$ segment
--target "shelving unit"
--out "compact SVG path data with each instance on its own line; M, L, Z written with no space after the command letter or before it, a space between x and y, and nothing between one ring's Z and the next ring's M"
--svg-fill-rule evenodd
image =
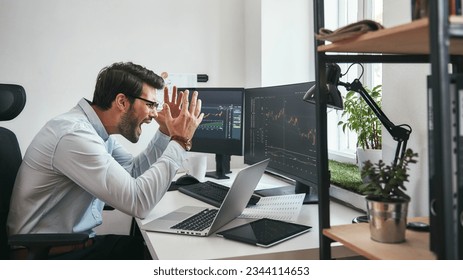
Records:
M448 1L430 1L430 12L429 19L421 19L406 24L369 33L347 40L325 45L321 41L316 42L315 62L317 67L316 76L317 88L326 83L325 63L430 63L432 76L432 103L433 109L432 130L429 134L430 145L429 152L435 162L441 163L430 166L430 193L432 193L430 208L437 211L437 216L430 213L431 229L430 238L432 244L439 244L433 249L438 259L454 259L463 258L463 232L458 213L462 211L461 193L457 196L455 163L458 151L452 150L455 146L454 130L451 126L451 103L449 94L450 84L448 69L449 62L453 67L453 73L463 73L463 17L448 17ZM329 188L330 184L328 165L327 136L326 96L317 93L316 101L318 160L320 255L320 259L331 259L331 242L336 241L348 244L345 234L356 224L330 230ZM314 26L316 34L324 24L324 0L314 0ZM373 251L379 249L370 245L370 251L363 251L363 256L370 257L375 255ZM428 250L425 254L426 258L433 255L428 239Z

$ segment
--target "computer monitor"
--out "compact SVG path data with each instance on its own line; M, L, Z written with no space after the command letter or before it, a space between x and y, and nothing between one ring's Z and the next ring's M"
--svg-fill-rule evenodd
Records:
M245 89L245 142L244 163L251 164L258 162L266 158L271 158L266 171L290 180L291 184L287 187L277 188L260 191L263 195L306 193L304 203L318 203L317 186L317 169L316 128L315 105L302 100L307 90L313 86L314 82L301 83L277 86Z
M202 122L197 129L194 136L192 150L190 151L215 154L216 166L216 170L211 172L207 172L205 176L220 179L226 179L230 178L226 174L231 173L230 168L231 155L237 155L242 156L244 143L243 136L243 120L244 98L244 88L188 88L191 96L193 91L198 91L198 97L202 102L202 110L204 117ZM187 88L178 88L180 92Z

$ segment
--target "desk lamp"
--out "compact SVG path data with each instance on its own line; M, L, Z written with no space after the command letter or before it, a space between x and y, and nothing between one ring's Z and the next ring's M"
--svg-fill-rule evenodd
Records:
M337 87L341 74L341 70L338 65L333 63L326 64L326 76L327 82L326 86L324 86L320 92L327 95L327 106L333 108L337 110L343 110L343 102L342 97ZM316 84L310 88L306 93L303 98L304 101L312 103L315 103L315 96L317 92L316 88Z
M341 96L336 86L344 86L349 91L354 91L360 94L360 95L372 110L395 141L398 142L393 163L395 166L399 160L404 157L408 140L412 130L410 126L406 124L398 125L398 126L392 123L365 89L359 79L360 78L355 79L352 83L346 83L339 81L339 78L345 75L340 73L340 67L335 64L329 64L327 67L327 85L326 90L321 92L328 92L328 96ZM303 99L305 101L314 103L316 90L314 85L312 88L308 90ZM368 222L368 216L360 216L353 219L352 223ZM339 109L343 108L341 102L341 106L334 106L327 104L329 106ZM360 77L363 75L363 67L360 63L362 70ZM332 100L336 100L332 98L328 98L328 103ZM353 64L351 64L348 69L347 72Z
M340 73L340 67L336 64L327 64L327 88L324 92L328 91L328 95L332 97L328 99L328 102L331 100L337 100L337 97L333 99L334 96L341 96L336 86L344 86L349 91L354 91L360 94L360 95L372 110L388 132L392 136L394 140L398 142L393 163L394 165L403 157L406 150L407 142L412 131L411 127L408 124L396 125L392 123L365 89L359 79L360 78L355 79L352 83L347 83L339 81L339 78L345 75ZM308 102L315 102L314 96L316 92L315 86L309 89L303 99ZM342 109L342 100L341 102L341 106L331 106L337 109ZM362 70L360 77L363 75L363 67L360 63Z
M354 91L360 94L360 95L372 110L395 141L397 141L397 145L393 165L396 165L399 159L403 158L406 150L407 142L412 131L411 127L408 124L396 125L392 122L389 119L375 102L365 89L358 78L351 83L338 82L338 85L344 86L348 91ZM363 66L359 64L362 68L362 76L363 74Z

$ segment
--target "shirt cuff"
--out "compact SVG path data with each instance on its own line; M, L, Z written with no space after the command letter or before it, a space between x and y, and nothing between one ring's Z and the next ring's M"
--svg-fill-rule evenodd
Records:
M154 139L156 139L155 143L156 142L158 146L160 149L165 150L170 141L170 136L167 135L163 133L159 130L157 130L157 132L155 134Z
M175 141L170 141L166 149L163 154L163 157L165 157L169 158L171 162L175 164L177 168L180 168L183 162L186 158L187 156L187 152L180 144Z

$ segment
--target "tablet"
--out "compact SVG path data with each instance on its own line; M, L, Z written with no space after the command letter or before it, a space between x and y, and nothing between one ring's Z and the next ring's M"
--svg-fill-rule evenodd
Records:
M229 239L255 245L263 247L269 247L304 233L310 230L311 226L302 225L273 219L263 218L246 224L216 233L219 236Z

